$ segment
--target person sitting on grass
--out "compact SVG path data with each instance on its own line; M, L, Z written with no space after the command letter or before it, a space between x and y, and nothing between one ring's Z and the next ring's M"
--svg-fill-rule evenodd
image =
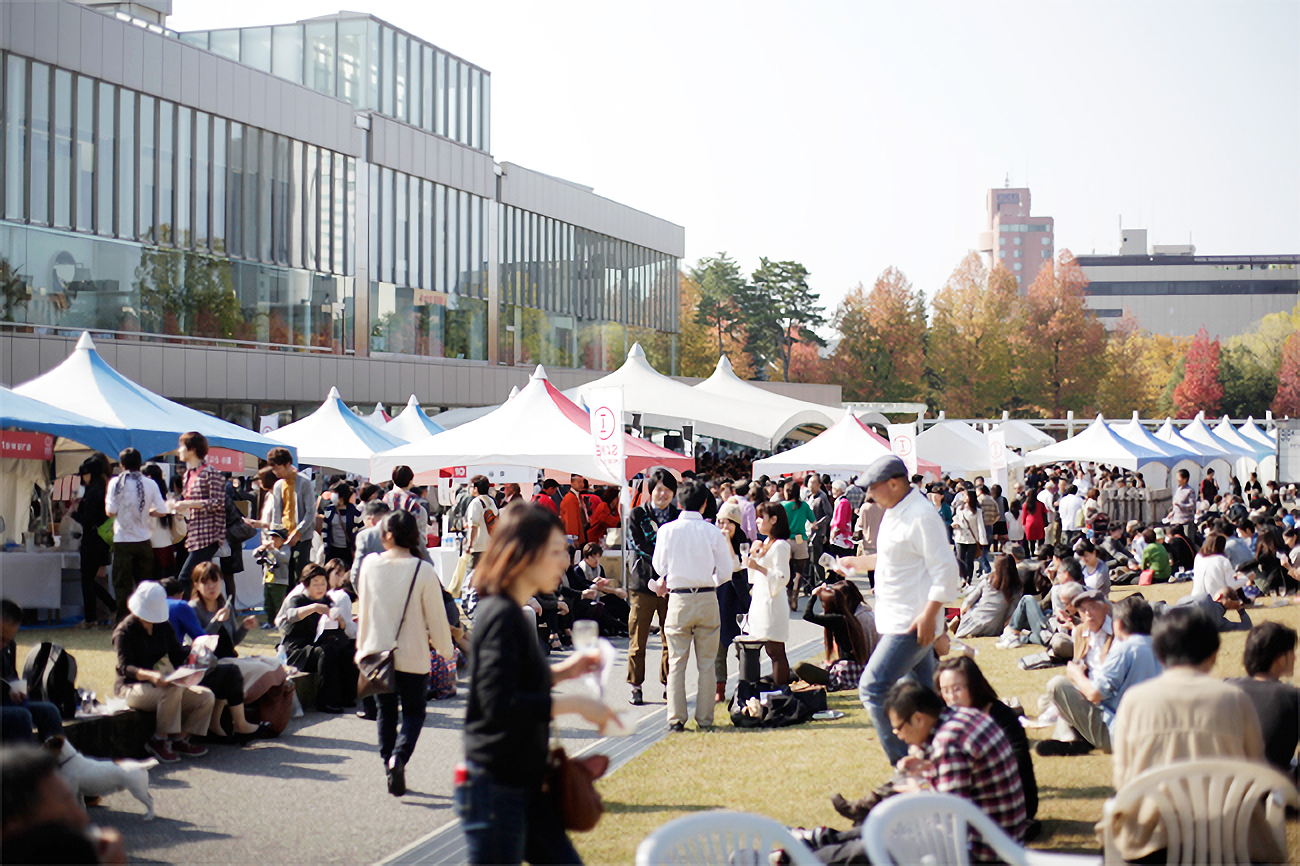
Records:
M1108 753L1112 750L1110 732L1121 697L1130 687L1159 675L1160 667L1151 646L1152 609L1142 596L1134 594L1123 599L1115 605L1112 617L1114 633L1112 646L1099 666L1092 667L1077 659L1067 665L1065 676L1055 676L1047 683L1047 694L1059 713L1063 724L1068 725L1073 739L1052 739L1041 741L1036 748L1040 756L1059 756L1085 754L1095 748ZM1099 620L1104 619L1106 604L1099 599L1097 591L1089 591L1076 598L1075 603L1090 630Z
M312 563L304 567L300 581L305 589L304 593L286 601L286 627L282 643L288 663L302 671L312 673L317 688L316 707L319 711L331 714L342 714L344 706L354 702L357 674L353 659L354 643L343 634L340 612L329 596L328 576L323 567Z
M804 620L823 627L826 667L820 667L806 661L795 666L794 675L803 681L826 686L828 691L842 691L856 688L870 656L870 649L860 621L854 614L854 604L842 587L843 582L824 584L814 589L803 615ZM814 613L816 602L821 602L822 614Z
M1172 565L1167 548L1162 543L1158 543L1156 528L1147 527L1142 533L1144 544L1140 560L1141 574L1151 570L1150 583L1167 583L1170 577Z
M1019 602L1024 584L1017 571L1014 559L1006 553L996 555L991 573L976 580L971 590L963 600L955 633L956 638L999 636L1007 624L1011 613Z
M1296 664L1297 631L1276 621L1255 625L1247 636L1244 653L1244 666L1248 676L1227 681L1244 690L1253 702L1260 720L1267 761L1300 783L1300 767L1295 762L1297 745L1300 740L1300 689L1281 680L1294 677Z

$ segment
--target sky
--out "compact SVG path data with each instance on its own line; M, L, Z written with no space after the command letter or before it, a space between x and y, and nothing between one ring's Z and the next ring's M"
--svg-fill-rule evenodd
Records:
M591 186L597 193L686 227L686 264L725 250L750 273L763 257L802 262L830 311L859 282L869 285L891 264L932 297L986 228L985 196L990 187L1029 186L1035 214L1055 217L1058 251L1116 253L1120 226L1148 229L1151 244L1194 244L1201 255L1300 253L1300 4L1294 0L1044 3L1036 2L675 2L638 3L367 0L366 10L492 72L492 149L494 157ZM179 30L286 23L347 8L329 0L175 0L169 26Z

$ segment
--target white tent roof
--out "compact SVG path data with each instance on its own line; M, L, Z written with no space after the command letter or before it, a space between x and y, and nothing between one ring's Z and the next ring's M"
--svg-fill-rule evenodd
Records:
M841 407L830 407L770 392L737 377L728 356L722 355L709 378L693 386L694 390L722 398L756 404L768 413L766 429L759 431L769 436L772 443L778 443L792 432L802 427L826 429L844 416L845 410Z
M62 437L108 454L115 455L128 446L127 431L114 427L107 427L93 420L62 409L34 398L19 394L0 385L0 428L39 432Z
M443 432L444 428L437 424L424 413L416 396L411 394L405 409L384 426L385 432L403 440L410 442Z
M1183 436L1181 432L1173 426L1171 418L1166 418L1165 422L1154 434L1157 439L1177 445L1190 453L1197 456L1187 458L1203 466L1214 459L1226 459L1226 455L1219 448L1194 441Z
M596 459L591 434L568 417L552 396L552 388L542 367L538 366L526 387L516 396L485 416L463 424L436 436L423 439L374 455L370 461L369 473L372 480L388 480L394 467L404 464L413 468L418 484L436 481L440 469L456 466L481 465L500 465L534 467L581 474L591 479L614 483L620 481L607 473Z
M1169 458L1164 452L1124 439L1109 428L1099 414L1094 422L1077 435L1054 445L1039 449L1025 456L1026 463L1030 465L1069 461L1084 461L1118 466L1136 471L1139 465L1154 462L1164 462Z
M891 453L888 443L872 432L849 412L845 417L812 440L789 450L754 462L753 471L755 477L764 474L774 476L810 470L848 475L859 474L878 458ZM918 460L918 472L939 477L941 467L925 460Z
M228 448L262 457L281 444L255 432L159 396L117 372L99 355L89 334L83 332L70 356L49 372L15 388L16 393L85 417L105 427L124 431L127 442L146 458L176 450L180 434L190 431L202 432L212 446Z
M1161 440L1146 429L1140 422L1137 411L1129 422L1121 426L1112 426L1112 431L1129 441L1167 455L1165 459L1151 461L1171 467L1182 460L1199 461L1200 455L1172 441Z
M1253 457L1254 452L1227 442L1219 437L1206 425L1202 414L1198 413L1197 418L1183 429L1182 434L1185 438L1216 451L1215 457L1231 463L1239 457Z
M941 420L917 436L917 452L920 458L941 465L946 472L953 475L960 475L973 472L989 472L991 467L987 436L963 421L953 420Z
M1216 436L1230 445L1246 451L1245 457L1257 461L1273 453L1274 449L1254 440L1244 437L1230 422L1229 417L1225 414L1218 425L1214 427L1212 431Z
M1270 453L1276 455L1276 434L1266 432L1255 423L1252 415L1239 429L1239 433L1246 439L1256 441L1268 449Z
M298 448L298 459L301 464L330 468L364 476L369 470L369 459L373 453L390 449L405 444L403 440L375 428L345 405L336 387L331 387L327 398L317 410L305 418L279 428L270 434L273 438Z
M500 408L501 404L492 404L487 406L467 407L452 409L439 413L433 417L437 424L445 430L450 430L472 421L477 420Z
M360 415L361 418L377 430L384 430L391 419L381 402L377 402L372 412L367 415Z
M1007 447L1019 449L1026 451L1055 444L1056 440L1047 433L1020 419L1009 419L996 426L993 430L1003 432Z
M611 374L564 392L571 399L580 406L587 407L586 395L596 388L622 387L625 413L640 413L644 426L662 429L679 429L683 423L693 423L696 434L721 439L756 448L771 448L779 439L772 438L788 429L786 417L761 405L699 390L659 373L650 365L640 344L632 345L625 364Z

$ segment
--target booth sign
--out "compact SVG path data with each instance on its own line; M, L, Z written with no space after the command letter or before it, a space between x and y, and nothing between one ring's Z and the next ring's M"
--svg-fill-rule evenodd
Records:
M54 459L54 436L48 434L7 431L0 431L0 457L49 461Z

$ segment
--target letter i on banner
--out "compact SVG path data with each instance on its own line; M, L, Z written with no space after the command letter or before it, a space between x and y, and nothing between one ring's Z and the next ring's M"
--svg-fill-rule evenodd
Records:
M1008 458L1005 441L1005 431L998 430L987 433L989 451L991 483L1000 485L1005 492L1009 488Z
M916 435L916 423L888 425L888 433L892 452L902 460L906 466L910 475L917 475Z
M586 399L590 408L590 424L596 458L610 477L617 479L621 485L626 481L622 390L617 388L601 388L592 390Z

